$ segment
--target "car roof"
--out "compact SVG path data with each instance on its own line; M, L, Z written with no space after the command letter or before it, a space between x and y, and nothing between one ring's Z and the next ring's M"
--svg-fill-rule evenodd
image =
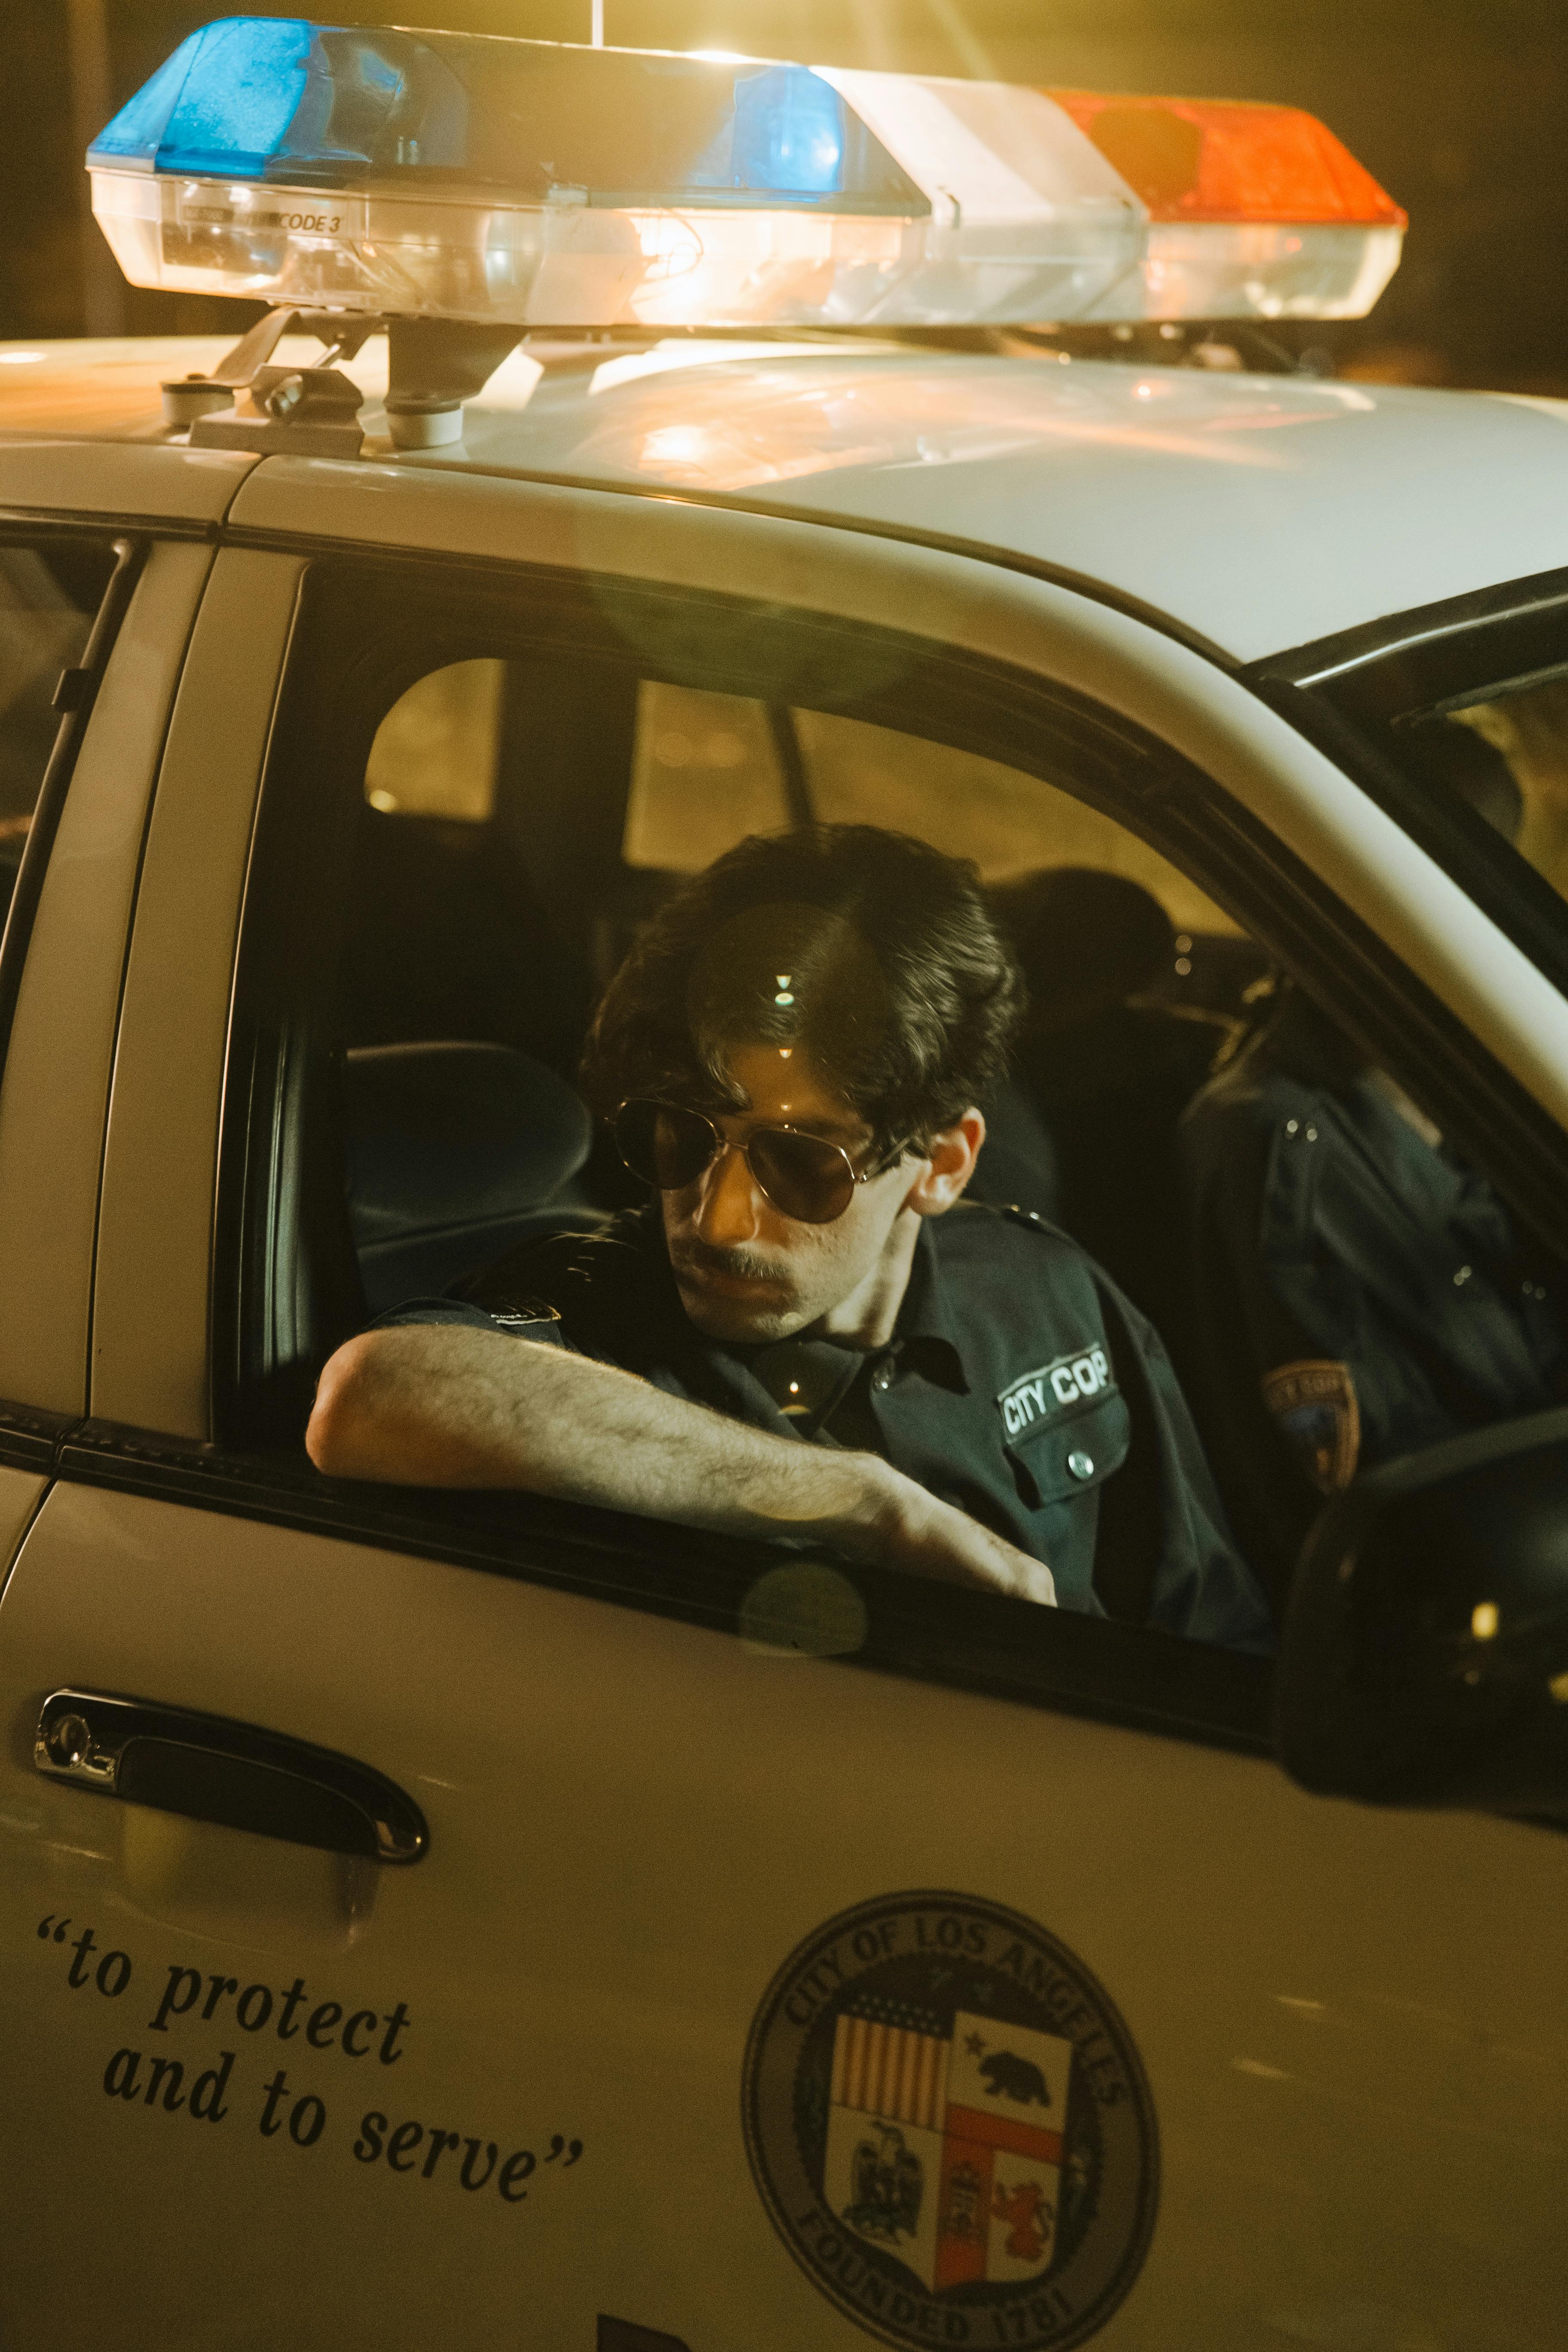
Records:
M674 339L647 346L530 341L468 407L462 446L414 463L573 479L753 507L972 547L975 552L1077 578L1237 661L1249 661L1425 605L1562 566L1568 552L1568 404L1247 373L1084 361L1046 347L1015 355L939 351L867 340L745 342ZM159 382L214 366L227 339L163 339L0 348L0 442L45 434L160 442ZM376 455L385 348L378 339L353 363ZM308 363L317 347L291 338L277 356Z

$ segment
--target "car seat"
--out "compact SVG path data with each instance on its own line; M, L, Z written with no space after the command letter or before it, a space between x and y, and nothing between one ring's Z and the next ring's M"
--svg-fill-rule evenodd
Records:
M576 1093L543 1064L518 1050L489 1043L448 1042L397 1044L353 1050L346 1055L344 1111L350 1224L370 1312L377 1315L415 1296L435 1296L536 1233L595 1230L604 1216L584 1202L572 1183L587 1159L594 1134L589 1114Z
M349 1039L356 1047L459 1037L519 1047L564 1072L573 1066L591 1005L589 975L566 925L559 922L497 824L471 826L366 809L363 814L350 927L343 964L344 1019Z

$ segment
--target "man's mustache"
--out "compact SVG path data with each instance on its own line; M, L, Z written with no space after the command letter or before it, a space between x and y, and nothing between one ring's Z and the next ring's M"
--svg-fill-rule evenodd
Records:
M712 1274L729 1278L776 1283L789 1281L789 1269L747 1248L721 1249L695 1238L670 1251L671 1263L678 1274L686 1271Z

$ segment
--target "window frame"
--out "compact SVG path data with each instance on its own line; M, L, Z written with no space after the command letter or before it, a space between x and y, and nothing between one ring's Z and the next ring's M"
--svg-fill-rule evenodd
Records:
M339 1175L300 1162L301 1139L311 1123L329 919L363 798L363 752L395 694L442 662L490 654L611 662L629 674L848 715L999 761L1037 776L1127 826L1185 872L1360 1034L1399 1035L1398 1075L1439 1104L1468 1099L1468 1129L1493 1157L1500 1132L1523 1163L1522 1193L1559 1202L1568 1175L1568 1139L1414 974L1242 805L1170 746L1070 687L931 639L710 591L468 557L336 549L313 555L306 575L266 771L241 924L219 1165L211 1348L214 1448L143 1447L135 1480L181 1498L567 1589L735 1633L745 1590L776 1552L662 1523L521 1496L397 1494L321 1479L300 1462L297 1439L309 1391L276 1379L279 1352L301 1334L297 1287L282 1261L322 1216L345 1223ZM1035 1640L1020 1644L1016 1603L854 1569L871 1624L858 1664L1266 1753L1270 1666L1138 1626L1039 1613ZM850 652L864 668L874 647L885 671L881 685L847 684ZM79 1444L70 1475L90 1475Z

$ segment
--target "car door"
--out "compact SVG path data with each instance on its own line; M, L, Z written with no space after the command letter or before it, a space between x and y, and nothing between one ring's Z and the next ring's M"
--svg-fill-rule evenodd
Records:
M1349 986L1418 1060L1422 1011L1442 1003L1507 1104L1512 1065L1568 1082L1568 1015L1501 942L1478 979L1468 909L1331 769L1193 655L1043 583L751 518L662 516L613 498L288 464L264 467L209 587L158 779L118 1030L94 1278L91 1418L68 1434L0 1607L7 1884L5 2328L21 2341L62 2313L123 2346L464 2340L718 2351L862 2342L1216 2347L1546 2343L1555 2283L1555 2167L1568 2102L1553 1949L1566 1922L1555 1840L1522 1824L1378 1814L1302 1796L1268 1759L1268 1666L1125 1624L1069 1618L560 1507L331 1486L298 1454L302 1383L331 1331L332 1223L316 996L341 846L332 775L397 689L398 631L413 625L426 669L531 643L565 699L574 656L703 688L879 709L914 740L972 739L1071 779Z

